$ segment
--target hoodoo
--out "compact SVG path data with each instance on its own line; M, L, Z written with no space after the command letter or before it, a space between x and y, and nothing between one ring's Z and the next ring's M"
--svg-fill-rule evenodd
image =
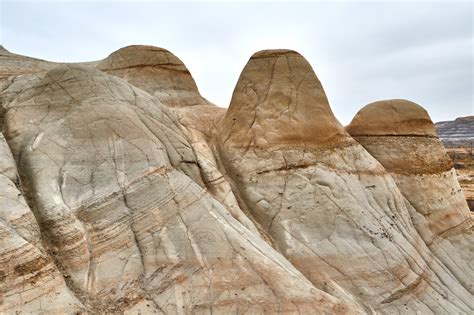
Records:
M373 103L366 106L359 111L347 129L356 140L390 172L404 196L416 210L414 221L416 227L427 243L458 277L472 293L474 289L474 270L470 261L474 260L472 225L470 212L456 177L452 162L436 134L435 127L426 111L420 105L404 100L387 100ZM457 260L452 258L458 256Z
M292 51L272 50L257 53L250 58L238 81L228 110L221 123L220 142L220 153L225 167L241 197L241 205L249 210L257 222L266 229L280 251L317 286L355 306L360 312L373 310L390 313L403 308L414 310L442 309L445 302L441 303L444 281L457 281L451 273L442 272L441 280L434 270L443 269L437 262L430 264L433 257L413 226L405 199L390 174L359 144L348 135L332 113L322 87L308 62L300 55ZM455 302L450 307L453 311L470 309L464 302L469 293L457 283ZM409 261L417 261L415 266Z
M222 123L222 129L221 140L225 146L234 147L263 147L279 145L288 146L294 145L299 146L325 143L329 144L346 138L343 128L335 118L330 108L322 86L308 62L297 52L289 50L267 50L255 53L250 59L242 72L235 88L229 108Z
M23 312L28 313L40 311L47 313L62 313L77 312L83 310L81 303L69 290L61 274L41 242L41 232L33 214L21 192L20 184L14 160L2 133L0 133L0 262L0 312L9 314L13 310L19 313Z
M209 102L200 95L195 82L190 73L182 61L169 51L165 49L152 46L136 45L132 45L123 48L116 51L103 60L98 63L97 68L109 74L120 77L126 80L131 84L143 90L160 99L163 104L172 107L178 107L209 104Z
M307 60L292 50L268 50L253 54L242 72L227 110L205 101L185 65L168 50L149 46L128 46L100 61L74 64L59 64L12 54L0 48L0 304L0 313L103 313L220 314L239 313L260 314L400 314L468 314L474 311L472 296L472 223L450 163L437 138L427 112L414 103L398 100L368 106L357 115L347 132L334 116L320 82Z
M48 251L43 253L31 250L27 257L15 256L2 266L9 281L0 283L0 292L9 292L8 302L0 305L0 311L22 310L33 313L47 311L41 304L52 299L41 299L41 293L56 287L55 302L59 311L124 312L138 313L149 312L204 312L229 313L239 309L252 313L270 312L343 313L350 309L336 298L315 288L303 275L280 254L234 219L227 210L200 186L202 182L192 150L180 129L175 115L155 97L121 79L90 67L71 65L62 65L42 74L32 86L24 87L24 81L14 82L3 91L11 102L4 104L6 110L4 127L7 140L22 174L23 191L30 201ZM25 304L23 289L37 288L38 293L31 291L34 303ZM14 234L2 234L5 246L21 239ZM10 279L20 279L14 270L27 274L23 284L12 285ZM51 270L46 278L29 276L38 274L46 267ZM2 201L2 211L15 211ZM37 264L24 264L30 260L41 262ZM2 253L8 253L8 247L2 247ZM40 243L37 235L33 240Z

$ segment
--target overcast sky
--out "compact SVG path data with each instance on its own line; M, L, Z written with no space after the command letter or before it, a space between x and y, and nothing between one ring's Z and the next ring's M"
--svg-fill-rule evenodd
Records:
M434 121L450 120L459 116L474 115L473 94L473 7L472 1L422 2L318 2L314 3L266 2L256 4L248 2L207 2L139 2L81 1L71 2L9 1L1 0L0 43L12 52L54 61L85 61L101 59L121 47L133 44L146 44L166 48L182 59L193 75L202 95L219 106L227 107L240 72L252 54L260 49L285 48L297 50L310 62L322 83L336 117L344 124L348 124L359 109L366 104L380 99L405 98L418 103L426 108Z

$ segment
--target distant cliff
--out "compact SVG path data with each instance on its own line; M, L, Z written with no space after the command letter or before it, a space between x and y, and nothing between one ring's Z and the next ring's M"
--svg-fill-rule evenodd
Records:
M437 132L439 137L446 146L450 146L469 145L471 141L474 143L474 116L467 116L465 117L460 117L452 121L444 121L436 123Z

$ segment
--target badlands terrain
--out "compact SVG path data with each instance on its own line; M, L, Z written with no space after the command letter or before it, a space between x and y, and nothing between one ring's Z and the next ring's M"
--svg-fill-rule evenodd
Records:
M454 166L457 172L459 181L471 211L474 211L474 116L459 117L453 121L445 121L436 123L437 132L447 151L447 152L454 162Z
M288 50L268 50L255 53L242 71L228 109L215 106L201 96L189 71L177 57L165 49L148 46L128 46L97 62L62 64L16 55L0 47L0 288L0 314L130 313L134 314L474 314L473 229L472 218L452 162L439 139L428 113L419 105L406 100L384 100L364 106L345 129L333 114L322 86L311 66L299 53Z

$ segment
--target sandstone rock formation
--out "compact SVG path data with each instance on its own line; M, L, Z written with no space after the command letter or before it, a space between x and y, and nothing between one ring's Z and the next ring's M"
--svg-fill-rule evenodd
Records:
M2 134L0 133L0 256L0 308L3 312L38 312L53 313L78 312L84 310L81 303L77 299L68 289L62 275L55 265L51 257L43 247L40 229L31 210L28 206L22 193L18 176L13 158Z
M172 107L181 107L199 104L210 104L199 93L195 82L185 65L174 55L165 49L149 46L137 46L130 46L120 49L98 63L97 68L109 74L120 77L124 79L134 86L139 88L158 98L162 104Z
M425 110L417 104L404 100L388 100L370 104L359 111L347 129L350 134L360 143L384 166L387 171L391 172L399 187L413 206L427 218L431 231L435 234L441 234L449 228L462 223L469 217L461 190L457 182L451 159L446 153L436 134L435 127ZM417 187L429 187L422 194ZM389 120L385 123L385 116Z
M436 134L435 127L425 110L417 104L404 100L388 100L370 104L359 111L347 129L354 138L390 172L400 190L416 211L416 215L412 214L414 223L420 234L431 249L450 269L470 292L474 293L474 268L470 262L474 257L473 245L474 237L471 216L463 194L456 177L452 162ZM384 125L385 118L389 119Z
M6 99L14 98L5 107L5 132L18 164L24 173L23 179L44 238L58 269L62 271L69 288L82 303L83 308L94 311L207 312L212 311L226 313L233 311L260 312L337 312L346 309L336 299L317 289L275 250L237 222L217 201L200 186L202 182L192 150L179 128L175 117L158 99L118 78L89 67L60 65L24 85L24 81L15 81L4 89ZM22 260L13 261L13 268L20 269ZM23 303L20 291L14 298L16 303ZM4 311L13 311L17 309L6 304ZM29 308L34 312L42 309Z
M34 58L27 57L11 53L2 46L0 44L0 56L1 60L0 75L0 83L10 77L17 76L24 74L28 74L39 73L53 67L54 63L49 62L42 60Z
M398 311L402 300L410 298L412 310L440 309L441 294L436 287L441 288L443 281L439 276L454 280L452 274L438 275L432 269L443 268L436 262L430 267L431 255L414 230L404 198L392 178L375 159L347 134L332 114L320 83L308 63L297 53L290 51L266 51L255 54L244 69L238 82L229 108L221 124L221 155L229 173L242 196L244 206L250 209L256 220L265 228L275 241L278 249L316 285L348 302L360 304L360 309L390 312ZM409 286L419 290L416 296L403 294ZM459 286L460 299L465 299L469 294ZM409 264L410 259L420 262L415 269ZM454 312L459 306L452 306Z
M474 308L472 297L472 222L457 183L426 112L407 101L395 106L373 106L356 117L347 132L333 115L323 89L309 63L297 52L285 50L262 51L253 55L240 76L228 110L213 105L201 96L191 75L179 59L164 49L147 46L131 46L118 50L102 61L76 64L53 63L0 51L0 121L3 133L0 146L0 313L150 313L177 314L280 313L285 314L402 313L469 314ZM410 148L419 150L408 155L412 168L400 175L401 157ZM396 137L386 155L374 139ZM418 157L433 148L433 157ZM380 115L388 120L377 126Z

